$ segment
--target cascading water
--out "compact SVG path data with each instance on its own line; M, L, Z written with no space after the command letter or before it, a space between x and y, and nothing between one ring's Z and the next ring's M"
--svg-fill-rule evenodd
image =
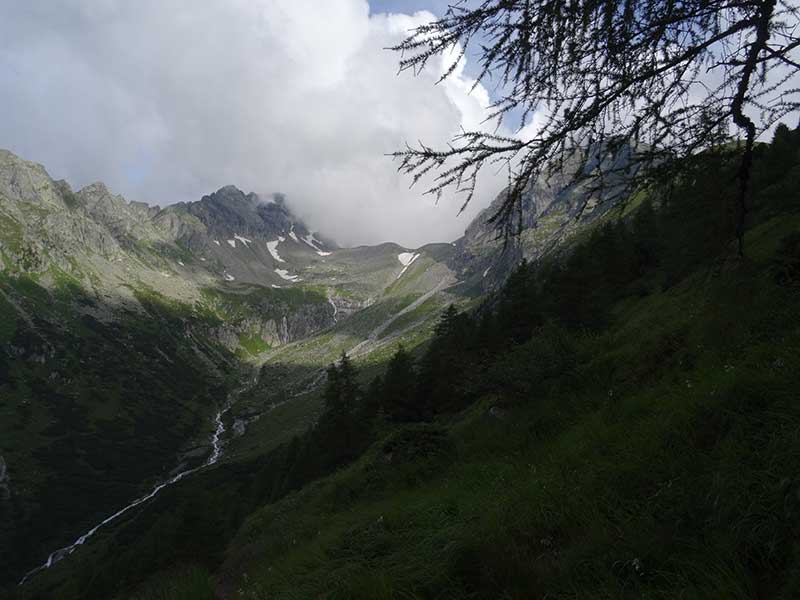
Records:
M217 412L214 419L215 429L210 440L212 450L207 460L200 466L184 470L180 472L168 480L157 485L147 494L138 498L126 506L100 522L70 545L56 550L49 555L46 562L28 572L17 585L22 585L33 575L50 567L72 553L94 535L99 529L115 520L134 508L152 499L162 490L191 474L216 463L222 455L222 437L225 431L223 416L231 407L233 401L229 400L225 406Z

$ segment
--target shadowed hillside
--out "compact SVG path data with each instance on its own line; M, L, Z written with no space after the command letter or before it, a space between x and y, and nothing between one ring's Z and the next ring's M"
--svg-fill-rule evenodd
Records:
M737 257L735 225L728 209L736 157L723 153L705 155L686 167L684 178L645 191L577 234L560 252L518 267L500 290L472 310L441 311L429 340L401 336L384 349L329 366L323 387L293 396L279 391L289 382L307 379L322 359L333 360L357 320L326 333L290 345L261 367L260 384L248 391L250 404L265 394L275 411L263 414L231 448L231 461L183 482L20 591L20 598L48 594L61 598L106 597L117 590L119 598L242 597L403 598L658 597L793 598L799 593L795 536L798 526L797 448L800 414L795 401L800 350L798 301L800 218L800 133L781 129L772 145L759 146L745 258ZM318 416L280 442L287 412L298 408Z

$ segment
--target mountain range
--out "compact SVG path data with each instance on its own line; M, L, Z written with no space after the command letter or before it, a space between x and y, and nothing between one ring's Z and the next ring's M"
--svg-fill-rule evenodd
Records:
M506 199L502 192L458 240L408 249L392 242L346 249L302 223L282 194L263 199L228 186L195 202L159 207L125 201L97 183L75 192L37 165L3 151L0 159L0 596L19 599L311 597L529 597L532 589L541 597L797 597L797 451L798 291L800 247L797 182L800 130L780 129L772 144L758 147L742 258L730 209L739 157L732 145L688 160L668 185L649 185L617 205L618 180L597 197L566 172L536 183L521 199L521 232L511 240L500 239L488 220Z
M0 149L0 397L0 559L2 580L16 579L148 487L179 471L202 463L212 451L208 441L215 411L226 406L226 455L231 459L265 452L312 424L321 409L320 391L325 366L345 352L367 367L383 362L400 343L413 349L429 338L443 309L450 304L469 309L497 289L520 258L537 259L555 250L613 207L613 202L594 202L584 211L587 190L564 183L570 178L538 185L523 198L524 230L509 248L487 221L505 198L501 193L456 241L408 248L392 243L344 248L295 217L289 200L280 193L264 198L229 185L196 201L162 207L127 201L98 182L74 192L66 182L53 180L44 167Z

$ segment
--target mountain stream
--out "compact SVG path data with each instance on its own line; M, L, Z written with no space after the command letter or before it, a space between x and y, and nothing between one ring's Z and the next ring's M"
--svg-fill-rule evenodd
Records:
M232 394L225 405L215 414L214 421L215 428L210 440L212 451L204 463L196 467L186 469L179 472L169 479L157 485L148 493L136 499L126 506L101 521L69 545L52 552L44 563L28 572L21 580L18 585L22 585L37 573L47 569L67 556L71 554L93 536L102 527L109 524L136 507L152 499L162 490L174 484L189 475L217 463L222 454L222 437L225 432L223 417L227 411L231 408L234 395Z

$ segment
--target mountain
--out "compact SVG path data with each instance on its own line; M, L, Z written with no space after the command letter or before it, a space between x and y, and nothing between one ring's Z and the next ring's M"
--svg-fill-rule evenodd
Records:
M508 195L505 189L469 224L463 237L456 241L456 251L451 263L465 281L484 290L494 289L501 285L514 267L523 259L534 262L557 250L563 249L576 234L590 227L620 204L625 183L636 170L633 148L616 152L612 159L601 152L599 146L591 149L576 149L565 158L559 171L544 174L527 188L521 196L518 208L519 235L507 240L502 237L492 219L500 210ZM599 186L590 178L602 170L604 174L603 185Z
M127 201L98 182L74 192L66 182L53 180L42 166L0 150L0 395L3 399L0 417L0 581L16 579L161 481L203 464L216 452L215 430L223 431L225 463L240 464L261 460L315 423L324 410L320 386L326 381L325 367L345 353L358 362L363 378L377 376L400 343L418 355L436 330L439 316L448 304L468 311L500 287L520 257L541 258L600 222L614 203L609 201L579 215L575 212L588 190L554 181L534 187L524 198L525 229L514 252L505 250L485 221L502 200L502 195L453 243L430 244L414 249L391 243L343 249L296 217L283 194L262 198L229 185L196 201L162 207Z
M800 203L800 135L798 129L757 148L743 258L737 252L736 225L729 215L739 155L722 149L686 160L672 185L645 189L621 207L576 211L585 190L575 188L530 196L531 231L552 218L554 244L519 246L534 261L514 268L502 284L482 260L512 261L477 223L458 242L407 249L392 244L346 249L329 245L300 262L276 245L280 256L302 278L279 289L226 278L211 268L206 287L167 256L161 268L186 284L163 289L201 290L191 304L130 281L135 306L95 294L109 274L98 269L86 285L52 266L2 273L0 381L0 506L5 595L18 599L339 598L561 598L797 598L800 569L795 543L800 520L797 444L800 414L796 396L800 351ZM246 333L230 346L220 343L220 331L243 331L280 299L295 315L316 305L331 317L329 326L272 344ZM284 227L253 216L254 205L235 192L237 212L252 215L215 235L238 235L266 243ZM16 587L12 580L53 553L56 559ZM204 256L206 238L198 235L198 246L181 257ZM125 506L132 507L103 525L103 519ZM64 547L89 531L85 543Z
M228 430L259 432L259 417L273 410L287 394L301 394L297 406L309 409L266 442L257 440L257 449L279 443L314 416L319 400L314 390L327 364L345 350L366 356L376 350L388 351L401 336L424 338L441 306L460 298L446 291L457 281L446 262L452 246L444 244L413 250L389 243L373 247L340 248L295 217L281 194L265 200L229 185L197 201L160 208L126 200L97 182L75 192L63 181L54 181L42 166L0 150L0 412L0 552L0 579L17 578L157 481L178 470L202 463L212 450L208 442L214 415L255 371L252 390L241 390L228 417ZM259 436L241 435L237 443L244 446ZM280 370L281 385L275 386L275 369Z

